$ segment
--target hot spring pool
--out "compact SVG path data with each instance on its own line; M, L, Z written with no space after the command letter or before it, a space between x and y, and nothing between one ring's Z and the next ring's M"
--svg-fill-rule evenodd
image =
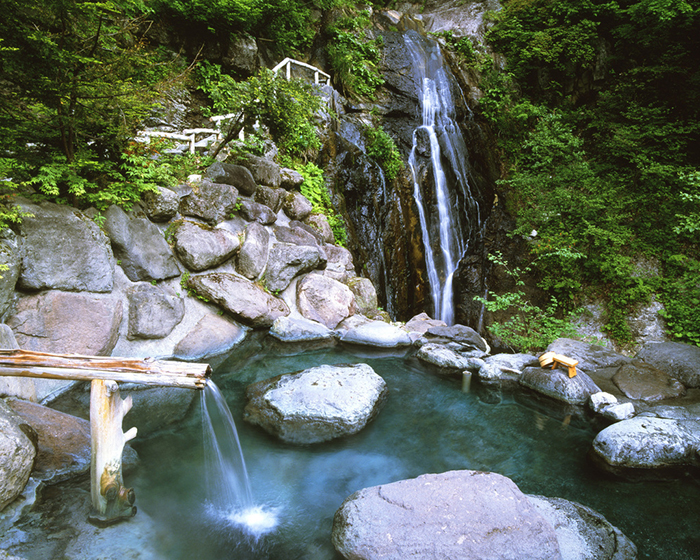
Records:
M685 559L700 558L700 482L690 477L671 482L626 482L605 477L588 463L585 456L596 433L583 414L570 415L554 403L519 393L499 393L476 387L464 393L459 379L442 377L413 358L377 357L337 348L291 356L258 355L243 359L232 357L216 370L213 379L225 396L237 426L255 503L276 518L276 529L257 538L238 530L235 524L220 516L206 514L204 504L202 424L198 403L187 421L171 432L135 446L142 460L139 470L126 481L136 489L138 507L154 519L160 536L157 546L166 558L213 560L224 559L329 560L338 558L330 542L333 515L345 498L361 488L431 473L460 469L493 471L509 477L526 493L565 498L595 508L637 544L640 558ZM390 392L385 406L377 418L360 433L345 439L306 447L287 445L242 420L246 386L256 381L318 365L365 362L386 380Z

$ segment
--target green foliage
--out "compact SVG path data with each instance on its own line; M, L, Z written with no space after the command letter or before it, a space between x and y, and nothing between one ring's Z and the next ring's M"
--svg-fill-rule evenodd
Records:
M489 326L489 331L512 349L518 351L534 353L545 348L554 340L561 337L575 337L578 333L572 322L573 312L565 313L556 298L552 297L549 304L544 308L532 304L527 298L522 289L524 282L521 276L530 269L509 268L501 253L490 254L488 259L495 264L504 268L507 273L516 282L516 291L498 295L492 295L490 301L480 297L473 298L483 304L489 312L508 311L512 313L510 319L500 323L496 322Z
M132 162L121 160L127 144L164 89L183 79L182 67L179 62L167 58L162 51L148 51L140 38L139 28L144 23L145 3L128 0L110 0L103 2L26 1L5 0L0 32L4 44L2 64L4 86L0 92L0 129L7 145L12 144L13 181L35 187L47 199L79 205L93 204L100 208L110 204L129 204L138 199L152 181L128 173L136 171Z
M378 163L384 171L385 176L388 181L393 181L404 167L403 161L394 140L386 133L380 125L372 127L369 126L364 128L363 133L366 143L367 155Z
M512 0L503 2L503 10L491 16L494 25L488 35L491 45L508 59L506 71L483 64L480 116L490 123L509 167L500 185L508 208L517 219L517 235L538 231L531 244L531 257L542 287L570 306L584 291L607 298L607 332L620 343L631 339L625 316L654 293L663 297L670 329L685 340L691 340L700 329L689 323L694 292L693 275L682 267L666 265L662 280L640 274L635 263L648 254L666 263L678 261L678 254L692 263L698 260L697 232L700 228L700 181L697 148L700 143L700 69L695 62L700 55L700 9L691 3L666 0L631 0L620 3L603 0ZM591 87L594 70L598 81Z
M370 24L369 11L353 11L350 14L339 19L326 30L330 37L327 49L329 61L335 73L335 80L346 96L357 99L373 99L377 88L385 83L378 70L378 65L381 59L381 47L383 43L382 37L371 38L366 29Z
M698 311L700 304L700 261L693 259L681 254L671 256L668 260L668 268L672 270L662 289L662 298L665 308L662 314L672 335L680 342L685 342L700 345L700 315Z
M203 62L199 67L200 89L209 95L213 103L213 111L222 114L230 113L242 116L244 127L248 133L253 134L257 123L264 125L282 152L293 157L302 157L321 147L314 123L314 114L323 108L323 101L316 93L313 86L302 80L287 80L281 77L276 77L271 71L264 69L257 74L241 82L235 81L231 76L221 72L220 66Z
M330 226L334 234L335 240L338 245L344 246L347 238L345 226L342 218L335 210L333 206L327 189L324 181L323 170L312 163L308 163L304 165L296 165L295 169L303 176L304 180L300 188L301 193L312 203L313 211L324 214L328 220Z

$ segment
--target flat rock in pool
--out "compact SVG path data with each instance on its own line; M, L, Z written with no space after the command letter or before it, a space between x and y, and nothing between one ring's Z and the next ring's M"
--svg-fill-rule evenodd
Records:
M326 365L312 368L296 373L282 375L250 385L246 391L248 403L245 408L244 420L260 426L268 432L289 443L308 444L321 442L357 433L379 412L388 392L385 381L368 365L364 364Z

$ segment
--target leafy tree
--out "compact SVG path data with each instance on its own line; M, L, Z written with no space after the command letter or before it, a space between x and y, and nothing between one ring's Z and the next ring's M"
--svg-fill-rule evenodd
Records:
M382 37L371 38L366 29L370 25L369 12L365 10L361 11L351 10L350 14L340 18L327 29L330 38L327 49L330 64L335 72L335 79L346 95L353 98L367 98L372 99L377 88L382 85L384 81L378 70L378 64L381 58Z
M685 340L699 340L700 320L689 312L697 295L692 283L697 276L698 244L694 233L698 223L698 172L700 157L700 7L684 0L505 0L488 37L492 45L507 57L507 72L490 69L483 74L482 114L494 127L509 170L501 184L520 233L539 232L531 251L545 288L553 291L560 301L573 303L583 290L607 296L608 332L622 342L630 337L624 318L627 311L656 292L666 302L669 326ZM664 278L640 277L633 263L642 255L652 255L664 263ZM566 274L552 275L554 261L566 268Z
M145 5L135 0L110 0L99 2L64 0L2 0L3 17L0 27L3 47L1 67L4 86L0 95L0 130L13 147L10 157L14 160L13 179L36 185L47 198L79 204L128 203L139 198L145 184L126 181L119 164L123 149L151 108L160 91L159 85L172 74L172 64L146 48L139 31L144 19Z
M287 80L281 77L276 77L270 70L264 69L257 74L242 82L235 81L231 76L221 72L221 68L217 65L206 63L200 65L201 89L212 98L214 112L221 114L234 114L226 140L229 141L237 136L242 127L252 133L257 123L264 125L269 131L273 139L284 153L292 157L301 157L321 147L314 123L314 115L323 108L324 104L312 85L302 80Z

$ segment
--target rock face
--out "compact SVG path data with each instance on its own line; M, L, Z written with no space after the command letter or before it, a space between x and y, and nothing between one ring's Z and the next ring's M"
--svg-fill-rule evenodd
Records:
M230 273L211 273L190 277L187 282L187 286L195 292L219 305L245 324L257 328L269 328L279 316L288 315L290 311L284 301L273 296L260 287L246 279Z
M510 479L497 474L472 471L452 471L440 474L427 474L414 479L363 489L347 498L335 515L333 524L332 541L337 551L346 559L359 560L404 560L408 558L438 558L442 560L517 559L562 559L554 529L537 511L529 500Z
M179 275L180 270L169 246L157 226L145 218L141 218L133 214L126 214L120 207L112 206L106 211L104 226L112 243L115 255L128 278L135 282L167 279Z
M672 342L650 343L644 345L636 357L643 360L653 366L667 373L684 384L688 388L700 387L700 348L696 346Z
M7 323L14 332L19 346L24 349L44 352L65 353L73 353L87 355L109 355L116 344L122 317L122 302L114 297L54 291L51 291L21 298L17 306L17 313L10 318Z
M7 267L2 272L0 279L0 319L7 313L11 306L15 288L20 274L21 266L20 241L13 231L8 228L0 232L0 265Z
M21 429L22 422L3 400L0 400L0 512L21 493L29 478L36 454L36 448L25 432L27 428Z
M331 366L326 365L306 370L299 373L282 375L250 385L245 392L248 400L244 415L246 421L260 426L270 433L289 443L308 444L321 442L357 433L378 413L388 392L385 381L366 364Z
M109 245L109 241L96 223L80 212L72 208L49 203L38 205L21 201L22 210L32 213L34 217L25 217L21 225L22 246L22 268L18 283L19 287L26 290L37 290L50 289L71 291L110 292L113 286L114 262Z
M593 442L591 451L598 464L609 470L623 474L627 471L646 469L663 469L667 467L698 465L698 452L700 441L695 433L683 423L673 419L649 417L641 415L612 425L599 432Z

